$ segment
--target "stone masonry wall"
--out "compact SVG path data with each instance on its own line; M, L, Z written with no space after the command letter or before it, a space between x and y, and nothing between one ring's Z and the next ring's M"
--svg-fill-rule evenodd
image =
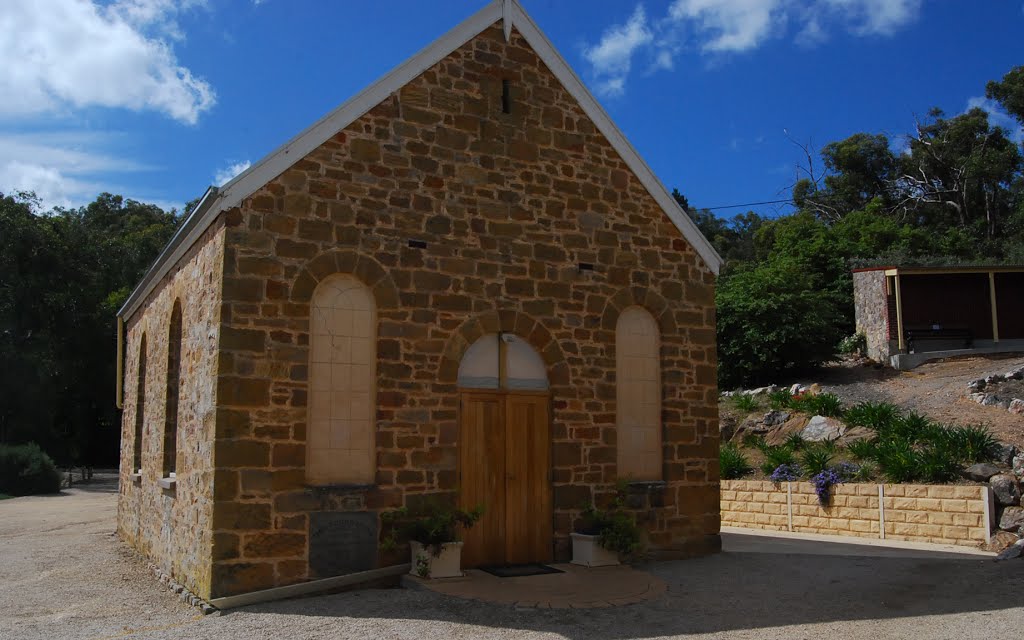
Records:
M867 356L873 360L887 364L892 353L889 340L888 314L885 275L883 270L853 272L856 331L866 336Z
M974 546L988 541L988 487L974 486L845 484L834 486L830 508L820 507L812 483L802 482L773 484L769 481L722 480L722 526L729 526L804 533L840 535L920 542ZM883 509L879 510L879 486L882 490ZM884 511L884 536L879 532Z
M164 572L203 598L210 598L213 497L213 451L221 289L224 242L223 224L212 227L164 280L139 310L127 320L118 517L118 535L154 562ZM169 324L175 299L180 301L182 312L181 380L178 421L177 483L174 491L163 490L157 485L162 475L164 425L166 397ZM145 417L143 437L142 476L137 483L132 477L140 341L144 332L147 344Z
M547 362L552 398L554 523L559 557L566 557L571 524L585 501L605 499L616 476L614 329L620 310L638 303L658 318L662 334L664 484L631 497L656 548L673 555L716 550L719 544L718 437L713 274L585 114L517 33L507 45L497 24L453 53L227 213L217 421L213 593L220 596L316 578L308 563L311 514L344 511L375 513L437 493L454 493L458 486L458 364L469 343L485 333L510 330L528 340ZM304 475L310 296L318 281L335 272L352 273L372 289L378 305L377 483L369 487L305 488ZM502 80L510 81L511 113L502 111ZM410 248L409 240L426 242L426 248Z

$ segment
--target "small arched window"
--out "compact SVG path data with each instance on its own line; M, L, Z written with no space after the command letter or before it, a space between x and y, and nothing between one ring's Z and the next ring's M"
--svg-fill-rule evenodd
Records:
M630 307L621 313L616 330L616 347L618 476L640 480L660 480L662 476L661 421L660 335L656 321L648 311L639 307Z
M135 417L133 449L133 464L132 469L133 473L141 473L142 463L142 456L143 436L145 420L146 378L147 340L144 333L140 340L138 363L138 377L135 410Z
M362 282L349 275L334 275L321 282L314 292L310 309L309 419L307 433L307 458L306 477L310 484L372 484L376 475L376 400L376 359L377 311L374 295Z
M180 301L176 300L172 311L169 329L168 342L167 377L163 456L163 477L167 478L176 475L177 440L178 422L178 410L180 390L180 374L182 331L182 313Z

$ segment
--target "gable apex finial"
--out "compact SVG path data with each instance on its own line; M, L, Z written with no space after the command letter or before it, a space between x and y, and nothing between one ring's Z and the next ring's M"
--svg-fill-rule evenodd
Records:
M502 18L504 35L506 42L510 41L512 25L512 12L514 0L502 0Z

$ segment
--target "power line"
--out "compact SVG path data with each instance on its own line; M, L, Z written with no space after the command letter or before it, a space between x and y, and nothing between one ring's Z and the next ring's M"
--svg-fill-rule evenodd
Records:
M793 203L793 199L784 199L780 200L765 201L742 204L717 206L713 207L693 207L698 210L702 209L713 210L720 209L737 208L761 205L785 203Z

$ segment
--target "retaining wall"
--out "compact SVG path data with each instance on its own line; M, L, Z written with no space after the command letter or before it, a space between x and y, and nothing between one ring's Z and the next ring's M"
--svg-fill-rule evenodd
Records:
M988 486L907 485L903 484L843 484L832 487L832 499L829 507L820 507L813 485L807 482L774 483L766 481L722 480L721 485L721 524L727 526L806 533L842 535L920 542L974 546L989 541L992 515L991 495Z

